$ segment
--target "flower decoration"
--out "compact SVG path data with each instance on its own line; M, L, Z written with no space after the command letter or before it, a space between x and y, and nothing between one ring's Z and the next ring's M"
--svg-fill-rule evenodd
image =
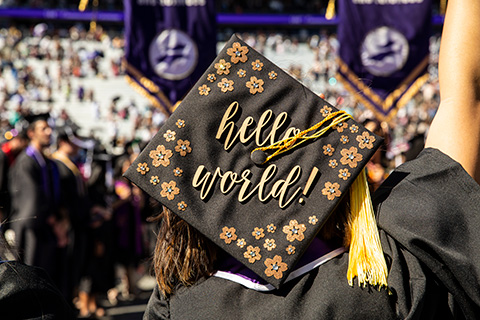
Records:
M286 252L290 255L294 254L295 252L295 248L296 250L295 246L291 245L290 245L286 248Z
M170 164L170 160L169 159L173 154L171 150L167 149L162 145L158 145L156 149L151 151L150 151L149 155L151 159L153 159L152 163L154 167L158 167L161 165L165 167L166 167Z
M240 238L242 239L238 239L236 244L237 244L238 247L243 248L246 244L246 242L244 238Z
M231 56L231 60L235 65L239 62L245 63L248 59L247 54L249 50L246 46L241 46L241 44L237 42L233 43L232 48L228 48L227 50L227 54Z
M182 176L183 170L178 167L177 167L173 170L174 176L178 177Z
M217 74L219 75L223 75L221 74L228 75L230 72L231 63L225 61L224 59L220 59L219 62L214 65L215 69L217 69Z
M325 155L332 156L334 151L336 150L330 145L332 144L328 144L324 146L323 147L324 152L323 150L323 152Z
M187 204L183 201L182 201L177 204L178 210L183 211L185 211L187 207Z
M322 194L326 196L328 200L333 200L337 197L340 197L341 193L340 189L339 191L340 185L337 183L326 182L325 184L325 188L323 189L322 190Z
M175 181L171 181L168 183L166 182L162 183L161 188L162 186L162 190L160 193L162 197L167 197L168 200L173 200L175 197L175 195L178 195L180 191L180 190L177 186L176 188L176 183Z
M349 137L346 135L342 135L340 139L341 143L345 144L349 142Z
M341 133L347 128L348 128L348 124L344 122L340 122L340 123L335 124L333 128L337 130L340 134Z
M276 226L273 224L269 224L266 228L267 232L272 233L274 233L276 230Z
M357 133L359 129L359 127L357 125L353 124L350 128L351 133Z
M138 163L137 168L136 170L143 175L145 175L150 170L147 163Z
M374 136L369 134L366 130L365 132L362 133L362 135L356 137L357 142L359 142L359 146L361 149L368 148L366 149L371 149L373 148L373 144L375 141L376 140Z
M188 154L186 153L191 153L192 149L190 146L190 142L187 140L183 140L179 139L177 143L177 146L175 146L175 151L180 153L181 156L185 156Z
M347 180L351 175L351 174L348 169L349 168L344 168L346 169L341 169L340 168L338 177L344 180Z
M256 71L261 71L263 66L263 64L258 58L256 61L252 62L252 69Z
M254 263L256 261L261 260L260 249L259 247L254 247L250 245L249 245L246 252L244 252L244 256L250 263Z
M160 181L158 177L159 176L152 176L150 179L150 183L154 184L152 185L157 185Z
M275 240L273 239L266 239L264 244L264 248L265 248L269 251L271 251L276 248Z
M254 236L257 240L262 238L266 235L264 233L264 229L262 228L255 227L253 233L252 231L252 236Z
M234 87L233 84L234 84L233 80L229 80L225 78L224 78L220 81L222 82L217 83L217 87L218 85L219 89L220 87L222 92L233 91Z
M234 233L236 232L235 228L232 227L230 228L226 226L222 228L222 233L220 234L220 238L224 240L226 244L229 244L237 239L237 235Z
M336 168L338 164L336 160L334 159L330 160L329 161L329 166L332 168Z
M246 70L242 69L239 69L238 73L237 71L237 75L241 78L245 77L246 75Z
M318 222L318 218L314 215L312 217L311 215L308 219L308 222L313 225L314 225Z
M286 238L287 238L288 241L292 242L296 240L301 241L304 239L304 231L306 230L306 226L304 224L300 224L295 220L291 220L288 225L283 227L283 232L287 234Z
M167 130L165 134L164 132L164 135L163 135L167 142L174 141L175 139L175 135L177 134L173 131L169 130Z
M214 82L216 79L216 78L215 74L208 74L207 76L207 80L210 82Z
M354 168L358 165L356 164L363 159L363 156L359 153L357 148L352 146L350 149L345 149L341 150L341 153L342 157L339 161L344 165L348 165L352 168Z
M177 127L179 128L183 128L185 125L185 121L181 119L178 119L176 122Z
M208 86L204 84L204 85L201 86L197 89L199 90L199 94L202 95L207 96L211 90Z
M251 94L262 93L264 90L263 86L264 82L262 79L258 79L255 77L250 77L250 81L247 81L246 83L246 87L250 89L250 92Z
M332 112L332 108L327 106L326 104L320 111L323 117L326 117Z
M283 272L287 270L288 268L286 263L282 262L282 260L281 256L277 255L272 259L268 258L267 258L264 263L267 268L264 273L269 277L273 276L277 279L281 279L283 276Z
M268 73L269 79L274 80L277 78L277 73L275 71L271 71Z

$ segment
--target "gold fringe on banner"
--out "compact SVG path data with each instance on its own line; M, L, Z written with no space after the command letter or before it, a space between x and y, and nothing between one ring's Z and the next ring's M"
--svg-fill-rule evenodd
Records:
M88 2L90 1L87 0L80 0L79 7L78 5L78 10L82 12L85 11L86 7L88 6Z
M140 85L128 75L125 75L125 78L128 84L134 88L134 90L135 90L149 100L154 106L162 111L167 117L171 115L168 113L164 106L161 105L159 101Z
M335 11L335 0L329 0L326 10L325 17L328 20L330 20L334 18L336 14Z

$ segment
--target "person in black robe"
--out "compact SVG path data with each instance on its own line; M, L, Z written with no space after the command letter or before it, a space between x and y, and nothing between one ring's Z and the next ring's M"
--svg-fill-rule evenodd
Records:
M54 162L47 157L43 155L43 151L50 145L50 139L52 131L46 120L47 115L35 115L29 119L30 124L27 130L27 134L30 139L30 144L18 157L10 173L10 192L12 199L12 214L11 227L15 234L15 245L23 262L27 264L45 269L55 282L61 287L61 274L59 267L63 258L60 252L67 244L68 219L60 214L60 185L58 169Z
M350 199L343 198L306 247L303 242L323 209L321 205L310 212L308 222L296 221L284 226L282 230L296 247L287 248L288 254L294 254L303 245L301 259L292 267L286 264L285 254L257 262L275 248L267 238L263 248L248 247L243 257L236 250L256 240L242 232L243 224L235 220L235 211L249 204L249 199L242 199L241 207L230 196L235 183L251 178L253 169L241 178L232 171L216 170L218 180L212 179L213 171L209 166L222 152L215 153L213 158L203 158L200 166L192 171L180 157L195 161L204 150L215 150L216 141L199 145L197 137L190 135L186 144L183 128L191 130L189 119L185 120L181 105L173 115L179 129L163 128L127 173L128 177L166 206L160 218L160 227L154 259L157 284L148 304L144 319L314 319L476 319L480 313L480 185L480 56L477 49L480 38L480 2L452 0L448 3L440 54L440 88L442 96L440 106L429 132L424 149L417 158L398 167L376 191L372 199L381 250L388 275L385 282L376 278L381 267L368 265L369 261L383 262L375 254L369 255L370 244L364 248L365 260L357 254L354 240L346 237L364 235L366 241L376 233L364 226L356 231L350 228L357 222L341 217L355 211L356 181L349 189ZM201 96L216 95L208 84L232 66L221 60L216 63L217 74L212 71L198 88L198 106L208 105ZM234 131L234 117L225 117L222 126L230 134L221 141L237 137L246 144L248 131ZM233 65L244 56L248 48L238 41L228 43ZM279 226L265 226L259 224L252 234L258 240L275 235ZM344 153L341 162L364 166L366 154L359 158L356 152ZM235 82L225 78L218 85L224 93L241 90L238 78ZM338 186L330 182L317 197L340 198ZM245 226L252 220L259 221L270 212L260 209L252 214L242 211ZM360 259L367 267L359 272L351 279L350 268L354 259ZM360 149L378 138L364 132L358 141ZM237 151L239 142L229 151L237 156L233 164L247 163ZM288 152L284 157L301 152L290 148L288 137L281 142ZM175 181L162 167L168 167L173 160L173 173L183 176ZM257 84L252 94L268 80L251 79L250 86ZM180 139L175 154L170 148L169 139ZM334 150L330 144L323 146L324 154L329 158ZM265 158L255 158L256 148L251 154L252 161L264 165ZM308 193L302 193L305 199L298 202L306 208L309 204ZM333 127L343 129L355 128L342 122ZM227 205L215 201L220 195L227 199ZM270 198L259 203L264 207L276 199ZM308 94L305 90L297 98L303 102ZM328 166L338 168L339 164L331 159ZM333 130L324 139L338 137ZM203 192L202 202L195 199L199 192ZM302 166L304 158L297 156L297 163ZM280 171L281 157L275 163ZM181 104L188 105L188 94ZM221 190L208 191L209 185ZM247 129L253 118L244 122ZM303 136L295 134L294 143ZM340 138L347 144L350 136ZM215 203L208 209L203 203ZM156 184L162 186L158 196ZM276 87L286 90L281 82ZM280 215L289 208L275 212ZM290 274L285 280L282 272ZM199 126L203 118L192 126ZM199 263L192 268L190 262Z

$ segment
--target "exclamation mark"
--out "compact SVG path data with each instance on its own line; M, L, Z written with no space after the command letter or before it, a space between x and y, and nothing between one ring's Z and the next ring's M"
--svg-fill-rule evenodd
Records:
M309 191L309 189L311 186L311 185L315 179L318 172L318 168L317 167L313 167L311 172L304 189L303 194L304 195L306 196Z

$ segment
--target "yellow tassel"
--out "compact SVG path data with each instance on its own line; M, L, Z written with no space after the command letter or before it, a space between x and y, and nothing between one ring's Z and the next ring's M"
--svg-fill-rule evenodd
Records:
M358 285L364 287L368 284L380 288L384 286L387 287L387 276L388 272L380 241L367 181L364 168L350 188L350 212L348 215L348 222L350 225L351 239L349 253L349 264L347 274L348 283L352 286L354 278L357 277Z
M328 20L330 20L334 18L335 16L335 0L329 0L326 10L325 17Z
M83 10L84 12L88 4L88 0L81 0L79 4L79 8L78 6L79 11L83 12Z

